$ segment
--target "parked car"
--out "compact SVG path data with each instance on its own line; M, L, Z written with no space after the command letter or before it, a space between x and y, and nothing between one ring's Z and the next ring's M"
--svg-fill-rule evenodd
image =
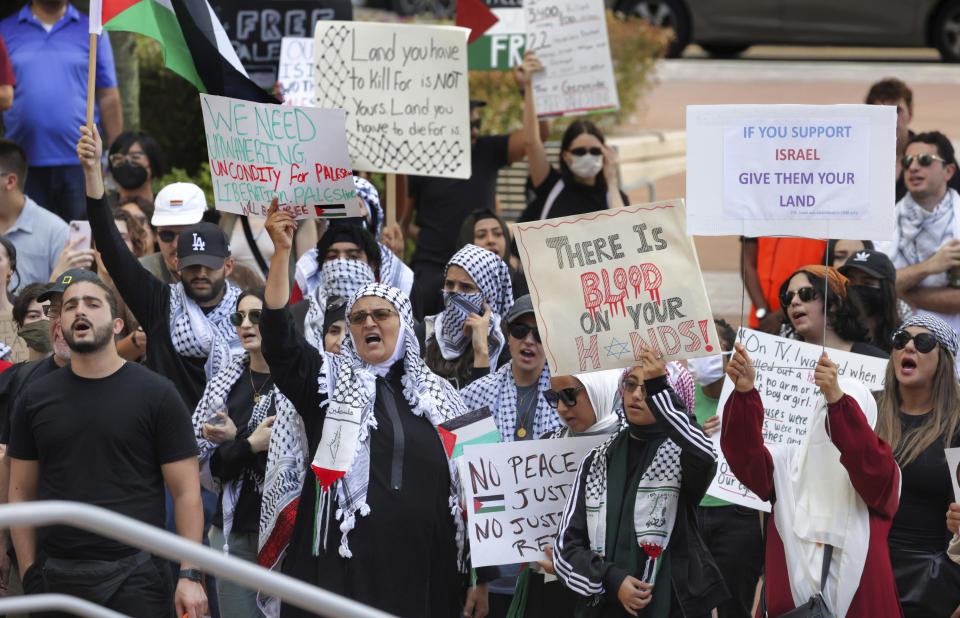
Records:
M936 47L945 61L960 62L960 0L612 0L608 0L608 6L623 14L638 16L658 26L673 29L675 38L668 51L668 56L679 56L689 43L697 43L710 55L718 57L734 57L753 45L814 45L904 47Z

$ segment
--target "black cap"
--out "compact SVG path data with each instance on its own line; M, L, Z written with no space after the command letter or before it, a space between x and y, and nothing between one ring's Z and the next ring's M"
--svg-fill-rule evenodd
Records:
M520 317L529 313L534 313L531 296L527 294L518 298L507 312L505 318L508 324L512 323Z
M206 222L201 222L187 228L180 232L177 246L178 270L195 265L201 265L211 269L218 269L222 267L230 252L227 238L224 232L214 224Z
M469 102L470 110L472 110L476 108L483 107L487 105L487 101L471 99Z
M42 303L50 299L53 294L62 294L68 286L75 282L82 280L97 280L98 278L94 272L86 269L70 269L59 276L57 280L51 284L47 291L37 297L37 301Z
M874 250L868 250L855 251L838 270L846 276L851 269L858 269L878 279L893 282L896 280L896 269L889 257L882 252Z

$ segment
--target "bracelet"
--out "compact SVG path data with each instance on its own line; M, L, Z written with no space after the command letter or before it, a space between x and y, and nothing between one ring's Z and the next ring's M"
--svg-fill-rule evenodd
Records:
M187 579L193 582L198 583L202 583L202 572L198 569L193 568L189 569L180 570L178 576L179 579Z

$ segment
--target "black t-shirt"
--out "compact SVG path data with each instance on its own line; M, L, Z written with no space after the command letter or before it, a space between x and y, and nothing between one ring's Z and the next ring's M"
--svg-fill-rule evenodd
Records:
M889 358L889 353L869 343L857 341L852 344L850 351L853 353L866 355L885 359Z
M247 439L255 428L248 428L254 405L254 390L250 377L262 397L266 396L272 389L273 380L270 374L244 371L227 395L228 414L237 428L237 435L236 439L221 443L210 457L210 472L223 481L235 480L242 477L245 468L255 468L262 476L265 472L267 452L253 453ZM258 533L261 500L262 496L255 484L244 480L235 506L232 531L239 533ZM223 529L222 498L221 493L213 523ZM275 416L275 405L272 400L267 416Z
M171 380L188 408L194 410L205 388L206 378L204 367L206 359L182 356L176 352L172 341L169 321L171 287L151 274L130 251L119 234L110 211L103 199L94 199L87 197L87 209L92 233L104 263L123 299L147 335L146 366Z
M912 462L901 468L901 487L900 504L888 536L891 546L938 552L945 549L951 535L946 527L945 515L951 502L955 501L949 469L945 457L943 441L939 438L932 443ZM901 427L904 434L928 421L929 413L924 415L911 415L900 413ZM960 446L960 435L951 442L951 447Z
M416 202L416 224L420 229L416 252L412 262L423 261L445 264L456 253L459 230L467 216L479 208L493 209L495 202L498 169L508 164L508 135L478 137L471 154L472 174L469 179L458 179L408 176L408 193Z
M8 444L10 440L11 424L11 417L16 400L25 387L33 381L51 373L59 368L52 356L42 359L18 364L9 368L0 375L0 444Z
M77 377L68 366L31 382L17 401L8 453L14 458L39 461L38 500L70 500L99 506L161 528L165 518L164 486L161 465L196 456L198 451L189 413L170 381L135 363L127 362L111 376L99 380ZM37 546L49 556L72 559L113 559L134 553L134 549L121 543L68 526L50 526L37 529Z
M572 182L565 182L555 199L546 217L550 219L567 216L583 214L609 208L607 196L608 192L597 186L590 186ZM519 221L523 222L540 220L542 211L547 200L557 183L562 180L562 176L555 168L551 167L547 177L538 187L534 187L534 198L520 216ZM626 195L621 191L624 206L628 205L629 201Z

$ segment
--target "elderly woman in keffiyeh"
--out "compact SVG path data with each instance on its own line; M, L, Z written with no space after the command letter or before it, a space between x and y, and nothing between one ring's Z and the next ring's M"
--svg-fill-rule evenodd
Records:
M296 225L291 216L272 205L266 226L276 249L267 285L261 324L264 356L272 369L278 388L294 405L298 419L277 419L267 465L261 521L261 564L276 563L285 546L284 573L400 616L455 616L464 566L464 525L459 500L459 477L443 446L436 426L467 411L455 389L428 369L421 359L409 298L396 288L376 283L364 285L349 298L346 307L348 330L337 355L319 351L296 334L287 304L289 285L284 267ZM294 608L282 606L281 616L307 615ZM297 509L291 530L290 513Z

